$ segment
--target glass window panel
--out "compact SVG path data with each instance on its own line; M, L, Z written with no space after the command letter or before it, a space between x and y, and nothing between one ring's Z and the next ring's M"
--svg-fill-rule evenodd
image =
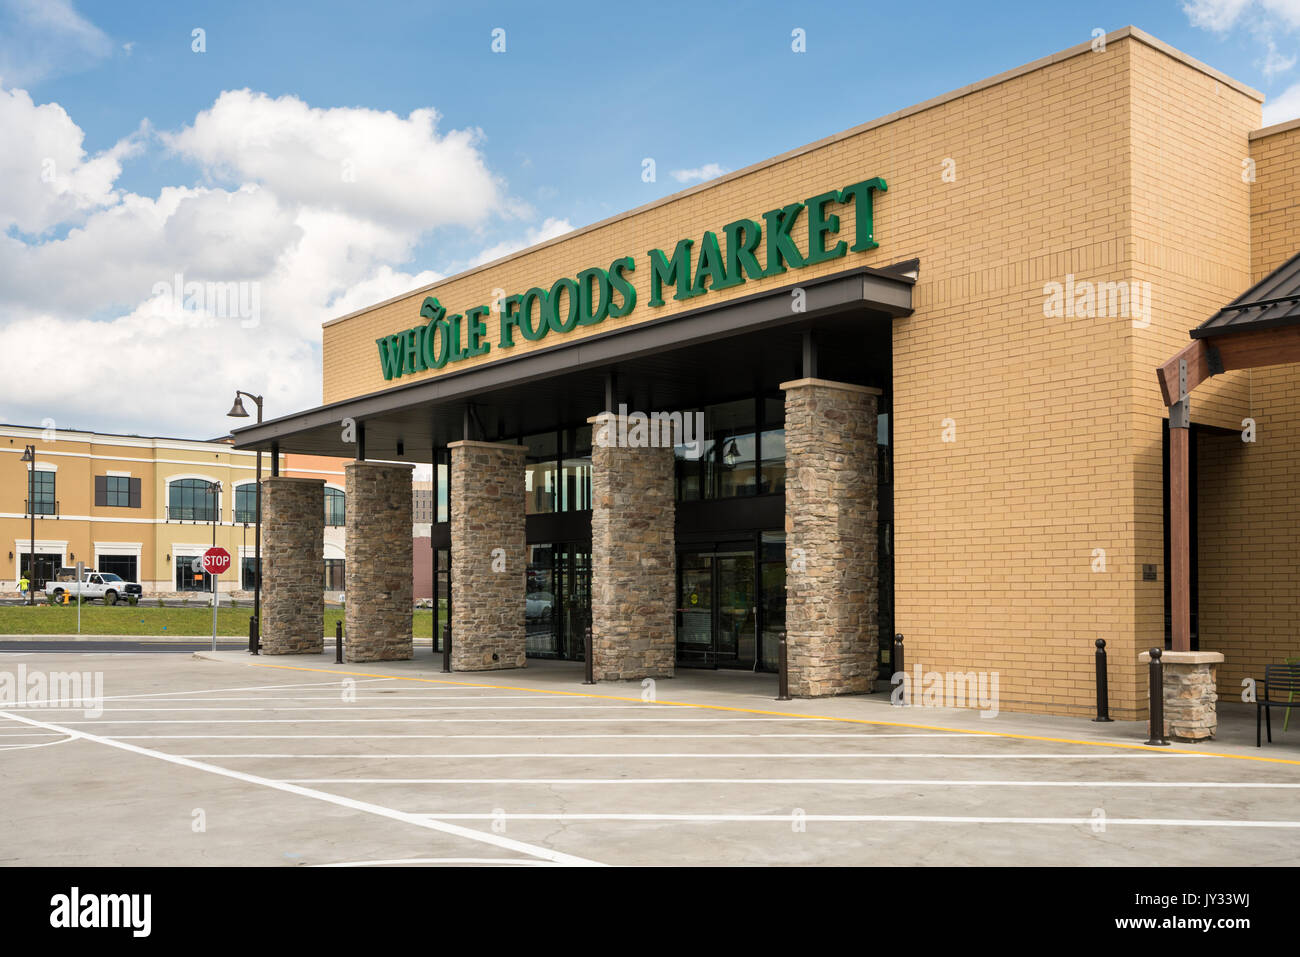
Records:
M324 491L325 525L330 526L344 526L346 519L345 513L346 507L346 493L342 490L326 487Z
M762 469L759 492L763 494L785 492L785 433L783 429L764 430L761 437Z
M526 576L525 611L526 639L526 653L553 656L559 652L556 624L558 620L554 571L554 548L549 545L531 545L529 549L529 559Z
M345 587L345 559L327 558L324 562L324 590L329 591L343 591Z
M31 479L32 483L32 513L38 515L55 513L56 504L55 495L55 485L56 473L51 471L35 471Z
M184 479L170 482L168 492L168 519L174 521L213 521L218 507L219 497L219 485L198 479Z
M437 471L436 483L437 493L437 513L436 522L445 524L449 519L448 479L449 469L448 463L440 462L436 465Z
M257 487L255 483L248 483L235 488L235 523L253 524L256 520Z
M886 446L890 445L890 417L888 413L880 413L877 418L878 424L878 434L877 439L878 445Z
M735 497L755 494L757 490L756 445L754 427L755 403L752 398L705 407L705 432L712 444L710 450L713 454L708 460L709 472L704 481L705 497Z
M113 507L129 507L130 503L129 491L130 487L130 477L118 476L106 476L105 482L106 492L106 505Z
M556 463L558 452L558 432L549 432L525 437L522 442L527 448L525 472L526 514L544 514L556 511L557 483Z

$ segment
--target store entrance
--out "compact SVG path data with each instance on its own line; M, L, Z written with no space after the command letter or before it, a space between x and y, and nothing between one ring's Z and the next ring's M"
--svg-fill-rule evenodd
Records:
M590 544L582 542L547 545L529 545L525 614L526 630L526 651L528 656L582 660L585 654L586 631L590 621L591 585Z
M721 547L678 552L677 663L685 667L757 669L759 640L754 547Z

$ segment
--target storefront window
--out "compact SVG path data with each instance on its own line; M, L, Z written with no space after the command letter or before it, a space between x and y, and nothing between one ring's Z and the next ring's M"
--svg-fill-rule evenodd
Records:
M591 425L568 430L564 434L565 455L561 462L560 483L560 512L591 510L591 456L592 434Z
M449 453L445 450L440 450L438 454L435 474L436 512L435 523L446 523L449 519L449 487L448 483L449 467L447 458Z
M763 532L760 546L762 593L762 639L761 643L762 663L764 670L775 671L779 669L779 639L785 628L786 573L784 532Z
M709 406L704 409L704 435L703 440L676 446L678 493L678 500L693 500L750 496L759 493L758 436L755 427L755 403L753 399L741 400Z
M785 488L785 456L784 403L783 399L767 398L764 402L764 430L761 435L761 467L760 494L783 493Z
M523 438L523 443L527 448L525 463L526 514L544 514L556 511L556 475L558 452L557 433L549 432Z
M528 550L529 558L526 574L525 608L526 652L533 655L554 656L558 654L555 576L554 559L554 549L549 545L531 545Z
M211 591L211 578L204 570L195 571L192 564L199 555L175 555L174 559L176 591Z

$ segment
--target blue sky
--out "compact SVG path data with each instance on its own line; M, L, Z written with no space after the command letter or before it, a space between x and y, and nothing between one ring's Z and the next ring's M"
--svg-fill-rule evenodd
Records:
M211 360L198 378L268 392L278 415L319 401L319 323L330 317L829 134L1089 39L1092 30L1133 24L1268 94L1270 122L1300 115L1300 0L1206 0L1078 5L934 3L466 4L319 2L128 3L114 0L0 0L0 252L0 355L16 355L23 340L53 335L88 352L67 373L0 358L0 374L16 388L0 397L0 420L150 432L218 433L226 422L174 401L196 376L175 371L197 345ZM177 300L156 291L179 271L189 278L259 282L262 316L256 324L202 322L166 311ZM335 190L339 163L357 167L358 189ZM51 196L33 194L32 171L48 167ZM805 30L807 53L792 53L791 32ZM640 177L644 157L657 161L656 182ZM496 28L505 30L505 53L490 49ZM204 30L205 52L193 51L195 28ZM126 406L112 413L87 392ZM112 340L118 361L96 354Z

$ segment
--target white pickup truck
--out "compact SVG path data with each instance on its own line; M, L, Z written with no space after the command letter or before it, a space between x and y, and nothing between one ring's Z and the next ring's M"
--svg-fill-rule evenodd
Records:
M142 586L133 582L127 582L116 574L89 569L85 570L83 581L77 582L75 569L61 569L54 581L45 582L44 592L52 602L63 603L65 595L70 599L80 595L86 600L101 600L107 605L114 605L121 601L135 603L142 595Z

